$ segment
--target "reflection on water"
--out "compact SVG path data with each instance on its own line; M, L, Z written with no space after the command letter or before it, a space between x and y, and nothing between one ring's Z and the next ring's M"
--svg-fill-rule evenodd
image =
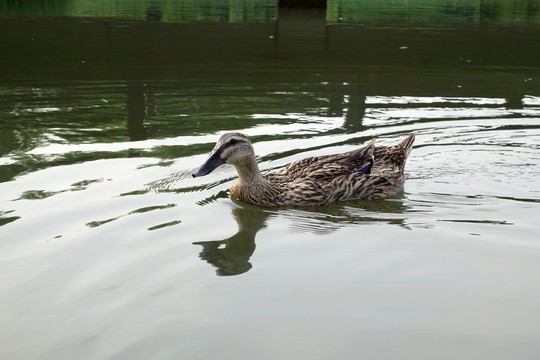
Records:
M405 213L408 208L398 197L387 201L380 202L358 201L350 201L343 204L332 204L328 206L317 208L308 207L301 208L266 209L239 203L232 211L233 218L238 226L238 232L233 236L223 240L194 242L203 247L198 257L217 268L216 273L221 276L238 275L249 271L254 265L249 261L255 250L256 246L255 239L258 232L266 227L269 219L277 217L281 217L291 222L289 230L291 233L308 232L318 235L328 235L346 226L357 226L381 223L396 224L407 228ZM208 205L210 200L198 204Z
M224 355L237 359L316 358L352 358L361 348L366 357L436 359L475 358L538 358L538 304L540 179L540 77L537 2L418 1L422 8L403 1L329 1L326 13L276 9L276 1L148 1L103 1L9 2L0 3L0 187L0 358L94 359L99 358L218 358ZM414 131L416 142L407 164L404 190L386 202L351 201L318 208L261 209L231 202L228 195L237 172L226 164L205 178L192 179L191 174L206 158L221 132L242 131L252 139L261 171L271 171L308 156L348 151L376 137L381 144L392 144Z
M517 21L525 23L538 23L540 18L538 2L532 1L519 1L503 0L493 1L465 0L449 1L417 0L413 3L400 1L390 0L371 1L367 0L336 0L328 2L328 13L327 18L329 22L338 23L362 23L375 24L387 21L391 19L395 22L415 26L421 26L427 23L455 23L466 24L487 22L500 23L512 23Z
M221 276L234 275L241 274L251 269L252 265L249 261L255 250L255 238L258 231L266 227L266 221L273 214L259 208L243 204L232 209L232 215L238 225L238 232L231 237L224 240L214 241L195 242L196 245L200 245L204 248L199 255L201 259L206 261L217 268L216 273Z
M274 22L280 13L277 8L278 2L271 0L249 0L239 1L225 0L217 2L210 0L167 1L163 0L125 0L121 2L115 2L100 0L83 0L75 1L63 0L45 4L40 1L8 1L0 3L0 15L55 16L125 18L150 21L181 22L206 21L221 22ZM522 1L500 0L495 1L465 0L418 0L413 3L393 0L382 0L375 2L368 0L328 0L326 14L323 13L323 18L330 23L361 23L366 24L391 23L418 26L427 24L455 23L464 24L487 23L511 24L517 22L527 24L538 24L540 19L538 2L532 1Z
M121 2L113 2L105 0L86 0L72 1L66 0L44 3L40 1L8 1L0 3L0 15L52 16L91 17L125 18L137 20L175 22L211 21L230 22L266 22L274 20L276 15L276 2L271 0L251 0L243 1L225 0L218 2L210 0L184 0L180 1L160 0L125 0Z
M293 233L309 231L317 235L327 235L347 226L359 226L377 223L399 225L408 230L407 219L405 213L410 209L403 200L403 191L387 201L369 201L357 200L340 203L331 204L327 206L319 208L300 208L284 209L279 211L280 215L290 219L291 223L290 229Z

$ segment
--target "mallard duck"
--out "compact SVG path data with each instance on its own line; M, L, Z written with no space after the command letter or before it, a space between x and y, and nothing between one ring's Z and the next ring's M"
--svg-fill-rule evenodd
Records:
M219 139L206 162L192 175L197 177L206 175L225 163L233 164L239 176L230 191L231 198L250 204L266 207L289 205L312 206L321 206L332 202L355 199L382 200L397 192L404 184L404 166L413 144L416 135L412 134L395 146L375 146L375 138L362 148L345 153L310 157L296 161L278 171L263 174L259 170L252 144L246 136L240 133L225 133Z

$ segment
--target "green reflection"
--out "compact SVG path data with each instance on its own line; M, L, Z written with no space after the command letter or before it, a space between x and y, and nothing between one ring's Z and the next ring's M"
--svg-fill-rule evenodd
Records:
M180 0L125 0L121 1L99 0L44 0L10 1L0 1L0 15L48 16L100 17L117 18L124 18L138 20L173 22L213 21L224 22L267 22L275 20L276 10L276 0L270 0Z
M275 22L278 15L276 0L126 0L122 1L96 0L41 0L13 1L5 0L0 3L0 15L37 16L61 16L107 18L120 18L138 20L170 22L193 22L200 21L223 22ZM372 24L381 23L412 24L416 25L449 23L464 24L492 23L505 24L538 24L540 20L538 2L526 0L419 0L413 2L398 0L328 0L327 5L326 20L330 23L353 23Z
M152 211L169 209L176 206L176 204L167 204L165 205L161 205L145 207L134 210L126 214L121 215L111 218L103 220L99 220L93 221L86 223L86 226L93 228L106 224L119 219L123 217L142 213L146 213ZM148 230L155 230L170 226L176 225L181 223L181 219L165 223L156 225L148 228Z
M496 23L501 24L538 24L540 20L538 3L534 1L522 0L417 0L412 2L399 0L382 0L378 1L364 0L328 0L327 21L331 23L361 23L366 24L389 23L401 24L411 26L421 26L427 24L446 24L451 23L460 24Z
M46 168L101 159L142 156L175 159L206 153L212 145L193 141L193 137L225 131L249 130L259 140L284 140L321 137L347 133L361 134L367 130L396 125L392 117L374 126L365 119L369 114L393 106L422 108L426 105L365 104L369 96L445 96L506 98L508 108L529 110L532 106L523 104L524 95L536 96L540 90L538 59L540 55L537 27L499 29L491 26L458 26L446 30L426 31L407 27L387 29L385 25L397 23L392 16L379 27L329 26L311 13L281 11L278 24L256 23L237 24L209 22L159 24L115 19L46 17L36 18L10 17L0 20L0 48L4 49L0 76L0 182L12 180L24 173ZM3 13L31 13L45 7L57 15L84 6L104 7L105 2L67 1L0 2ZM504 14L521 13L517 20L537 13L536 7L519 2L487 2L478 11L491 12L497 19ZM221 7L253 7L253 12L262 2L182 2L182 6L191 6L212 13ZM129 5L141 12L160 3L153 1L108 2L110 16L121 16L111 9L129 12ZM347 14L364 13L367 2L330 1L328 9L330 14L338 3ZM444 10L445 1L423 1L425 12L448 18L437 22L453 21L453 15ZM398 12L403 8L397 1L370 5L373 11ZM188 140L172 145L146 142L184 136ZM270 161L289 155L278 149L261 160ZM169 11L180 3L161 2ZM457 12L463 4L458 2L454 6ZM312 145L321 149L327 142ZM28 193L38 197L48 194Z
M6 215L15 212L12 210L8 211L0 211L0 226L2 226L8 224L21 218L20 216L4 216Z

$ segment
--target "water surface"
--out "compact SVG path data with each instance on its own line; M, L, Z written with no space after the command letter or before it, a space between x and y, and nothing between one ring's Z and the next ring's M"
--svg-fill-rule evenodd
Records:
M352 9L343 14L344 24L330 20L335 5L329 4L327 13L283 11L278 18L251 21L165 22L63 14L59 17L8 16L1 19L0 120L0 328L1 358L48 359L150 358L169 359L383 358L448 359L536 359L539 355L540 252L538 216L540 212L540 56L535 21L457 21L456 13L437 12L418 28L398 19L377 23L355 18ZM413 131L418 136L406 168L407 179L403 191L383 202L352 201L316 208L260 208L229 200L228 190L237 177L233 167L225 165L206 177L193 179L190 174L204 162L218 137L225 131L241 131L252 139L261 170L274 170L303 157L351 150L376 137L381 144L394 144Z

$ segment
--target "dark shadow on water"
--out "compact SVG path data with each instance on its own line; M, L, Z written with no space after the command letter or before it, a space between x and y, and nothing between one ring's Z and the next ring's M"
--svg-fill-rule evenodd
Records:
M147 115L146 112L144 86L142 82L133 80L127 82L127 109L128 115L127 124L128 134L131 141L139 141L148 139L148 134L144 124Z

